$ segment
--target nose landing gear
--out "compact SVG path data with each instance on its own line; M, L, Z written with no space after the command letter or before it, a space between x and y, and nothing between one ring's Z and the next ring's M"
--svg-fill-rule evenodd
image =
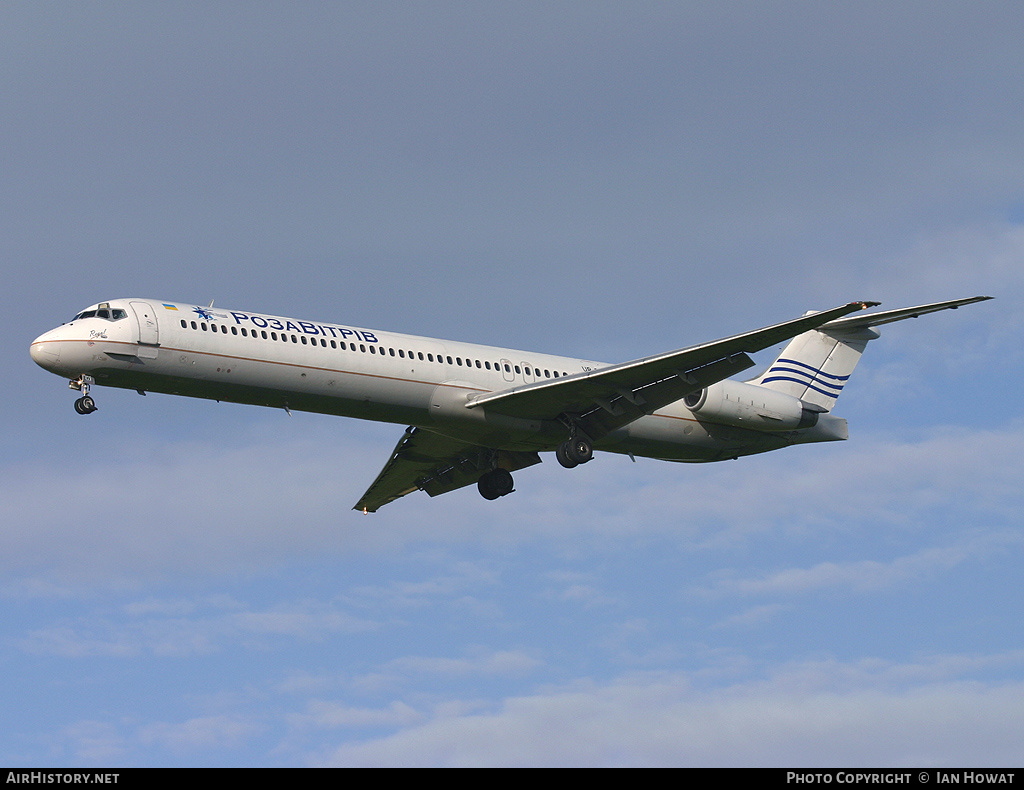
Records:
M93 398L89 396L89 389L94 380L91 376L83 375L78 379L69 381L69 388L83 392L81 397L74 402L74 407L77 413L82 414L90 414L98 409Z
M97 410L94 400L89 396L84 396L74 401L74 409L80 414L89 414Z

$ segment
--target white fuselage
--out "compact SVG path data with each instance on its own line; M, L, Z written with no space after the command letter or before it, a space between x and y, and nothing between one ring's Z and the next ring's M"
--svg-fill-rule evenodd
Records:
M102 385L361 418L413 426L495 448L544 451L554 449L565 436L565 427L556 421L518 420L463 406L473 396L604 368L605 363L281 317L142 299L122 299L96 305L86 311L107 314L81 316L40 336L31 344L32 359L49 371L75 380L87 375ZM609 434L596 442L597 449L676 461L712 461L770 450L790 444L841 438L834 429L808 428L786 432L761 430L700 418L678 401Z

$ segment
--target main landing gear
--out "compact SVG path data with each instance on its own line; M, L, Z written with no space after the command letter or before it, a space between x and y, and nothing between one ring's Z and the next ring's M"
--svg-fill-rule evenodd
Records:
M501 468L496 468L481 475L478 481L478 490L483 497L488 500L494 500L513 492L514 488L514 483L512 475L508 470Z
M588 438L577 434L556 448L556 458L561 465L566 468L573 468L589 461L593 458L593 446Z
M82 414L90 414L98 409L93 398L88 394L91 385L94 381L91 376L87 376L83 375L80 379L69 381L69 388L83 392L81 397L74 402L74 407L77 413Z

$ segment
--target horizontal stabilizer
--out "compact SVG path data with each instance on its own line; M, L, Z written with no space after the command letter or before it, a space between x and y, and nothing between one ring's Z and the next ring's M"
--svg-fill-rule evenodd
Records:
M948 309L956 309L963 305L989 300L993 298L988 296L979 296L970 298L934 303L912 307L842 318L832 321L820 327L820 331L843 331L871 327L906 319L918 317L930 313Z
M873 327L990 299L991 297L980 296L963 299L922 305L915 307L837 318L794 338L775 361L761 376L749 382L790 395L809 405L828 411L832 409L855 368L868 342L880 336Z

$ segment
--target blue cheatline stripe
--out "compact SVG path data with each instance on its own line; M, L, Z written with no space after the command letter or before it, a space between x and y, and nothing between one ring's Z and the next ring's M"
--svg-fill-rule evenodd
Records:
M763 384L773 380L786 380L808 385L817 384L835 391L833 392L837 397L846 383L834 383L821 380L805 371L797 370L783 366L775 365L766 372L766 374L777 373L786 373L801 377L802 378L780 377L767 378L762 381Z
M818 375L835 380L846 382L850 377L849 375L843 376L838 376L824 373L819 369L802 362L795 360L780 358L776 360L776 364L782 363L800 366L813 372L816 376Z
M776 376L762 380L762 385L774 381L787 381L797 383L829 397L836 398L840 395L841 386L838 391L829 391L821 389L806 381L794 378L783 376ZM823 386L831 386L824 383Z

